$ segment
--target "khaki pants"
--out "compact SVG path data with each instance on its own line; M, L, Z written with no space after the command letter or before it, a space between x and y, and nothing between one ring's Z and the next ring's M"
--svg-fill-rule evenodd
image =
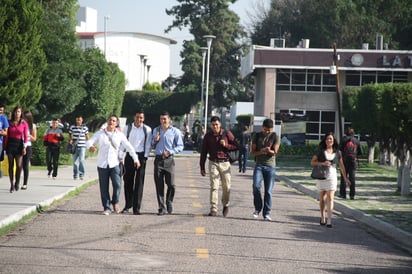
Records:
M218 206L218 197L219 187L220 181L222 184L222 199L221 199L223 207L229 206L230 193L231 183L231 177L230 162L215 162L209 161L210 190L210 197L211 211L217 212Z

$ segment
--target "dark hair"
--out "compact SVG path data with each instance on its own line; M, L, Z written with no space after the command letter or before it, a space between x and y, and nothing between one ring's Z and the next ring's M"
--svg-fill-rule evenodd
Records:
M324 150L326 149L326 139L328 136L332 136L334 141L332 147L333 147L333 151L335 152L339 149L339 145L333 133L334 132L330 132L326 134L325 135L322 139L319 145L319 149Z
M166 116L171 117L168 111L162 111L160 115L161 116Z
M27 123L28 123L30 131L31 133L33 130L33 116L31 112L32 111L26 110L28 111L24 111L23 116Z
M263 122L262 126L265 127L269 128L273 128L273 120L271 119L265 119Z
M22 106L16 106L13 110L11 114L11 121L13 121L13 123L16 118L16 114L15 114L18 109L21 109L21 117L19 121L19 125L23 120L23 111Z
M354 130L350 127L349 126L346 130L346 134L349 136L353 136L355 134Z
M212 116L210 120L210 122L216 122L216 121L220 122L221 121L219 117L217 116Z
M144 114L144 110L143 109L139 109L134 113L137 114Z

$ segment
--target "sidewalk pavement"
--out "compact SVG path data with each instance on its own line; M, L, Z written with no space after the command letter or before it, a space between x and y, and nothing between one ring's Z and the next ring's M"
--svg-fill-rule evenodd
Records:
M13 193L9 193L10 186L8 177L3 176L0 180L0 227L4 227L14 222L20 221L23 217L50 205L54 202L62 198L69 193L90 182L97 180L96 162L96 158L88 158L86 161L86 172L84 180L74 180L71 166L60 166L56 180L47 177L47 170L31 170L29 182L27 190L20 190ZM361 211L352 208L348 205L336 198L335 203L335 211L355 220L367 226L371 232L382 236L412 254L412 234L404 231L386 222L376 219ZM307 195L317 199L318 195L316 191L302 184L296 183L286 176L279 175L278 179L288 185ZM194 157L197 162L199 154L185 151L178 157ZM281 168L278 168L277 173L282 174ZM255 163L249 162L251 169ZM236 172L237 168L234 168L232 172ZM181 176L181 174L176 174L176 176Z

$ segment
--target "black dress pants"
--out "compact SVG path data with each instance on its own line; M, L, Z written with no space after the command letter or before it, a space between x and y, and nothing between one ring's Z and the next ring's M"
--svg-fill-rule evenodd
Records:
M146 160L144 157L144 153L137 153L138 155L141 166L137 170L134 164L133 158L127 153L124 165L125 169L125 173L123 177L124 183L125 204L125 208L129 209L133 207L133 213L140 213L141 206L144 186L145 172L146 164Z

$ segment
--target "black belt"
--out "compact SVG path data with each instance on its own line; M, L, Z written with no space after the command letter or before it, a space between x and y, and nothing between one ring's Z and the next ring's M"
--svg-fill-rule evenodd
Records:
M230 160L228 159L211 159L209 158L210 161L217 163L227 162Z
M169 155L168 157L164 157L163 155L157 155L156 154L155 159L166 159L173 158L173 155Z

